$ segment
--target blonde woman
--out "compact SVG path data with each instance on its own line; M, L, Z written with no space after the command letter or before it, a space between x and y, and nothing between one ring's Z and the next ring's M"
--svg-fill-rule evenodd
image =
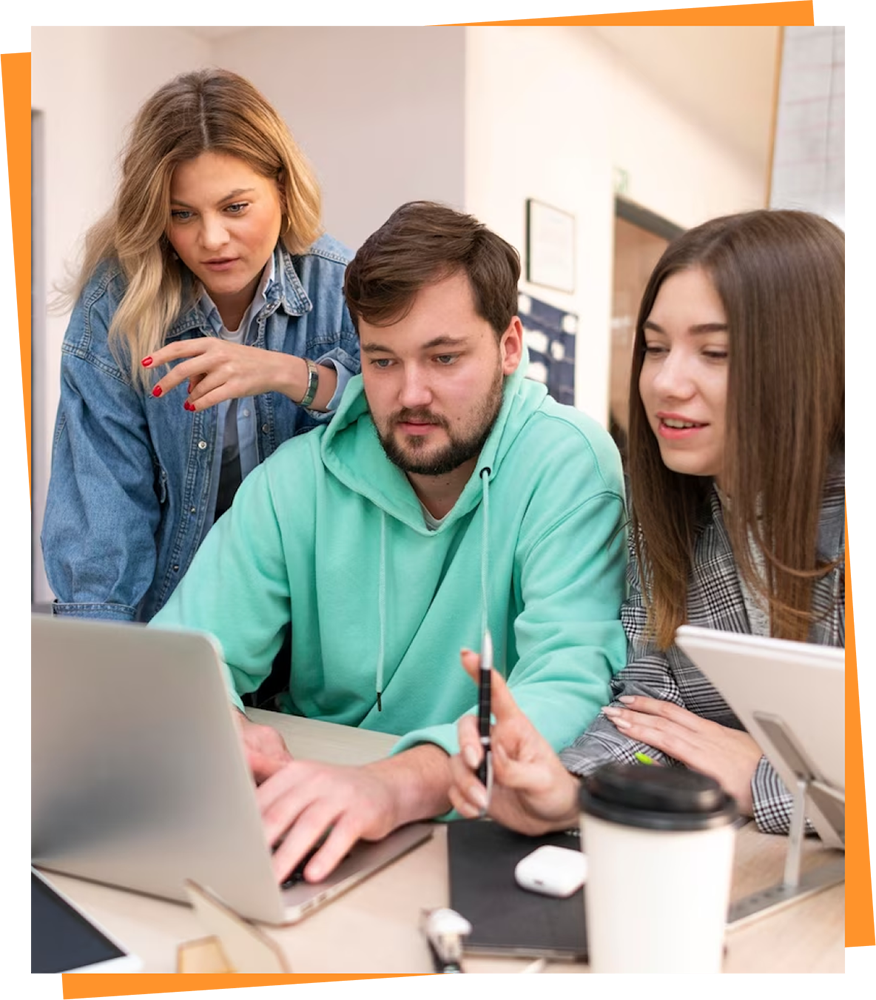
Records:
M207 70L181 75L159 89L137 112L123 158L120 184L112 208L86 235L84 261L73 292L75 303L62 348L61 390L42 543L55 614L146 621L166 602L215 519L227 509L242 478L289 437L330 418L351 375L359 371L358 342L344 302L342 282L349 251L321 231L319 190L309 167L279 115L247 80L227 71Z
M628 641L628 664L612 681L612 701L573 744L557 757L516 706L499 676L494 679L494 783L490 814L526 834L575 825L578 779L609 761L633 763L642 751L666 766L688 766L714 777L764 833L787 833L793 799L758 746L713 686L673 642L681 624L844 647L844 235L831 221L806 212L761 210L712 220L679 236L665 251L648 282L638 316L631 377L629 465L632 539L628 597L620 613ZM486 804L486 792L473 775L482 755L473 717L465 717L458 726L462 755L453 758L452 804L467 817ZM462 665L477 677L478 656L466 651Z

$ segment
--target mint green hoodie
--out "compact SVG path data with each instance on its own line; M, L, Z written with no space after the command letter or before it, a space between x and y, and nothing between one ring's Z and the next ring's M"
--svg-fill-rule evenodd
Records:
M607 433L579 410L558 404L519 370L505 380L503 407L470 481L437 531L427 530L418 500L405 475L386 458L369 414L360 375L351 380L332 422L285 443L242 482L230 511L210 531L177 589L151 624L198 629L215 635L223 648L233 701L260 686L281 646L284 629L291 618L290 711L302 716L401 735L396 751L427 741L456 753L456 719L475 708L476 688L460 666L460 648L480 649L484 612L493 637L496 667L506 675L518 703L557 751L585 730L609 696L609 680L625 663L625 638L619 618L626 560L622 474L618 452Z

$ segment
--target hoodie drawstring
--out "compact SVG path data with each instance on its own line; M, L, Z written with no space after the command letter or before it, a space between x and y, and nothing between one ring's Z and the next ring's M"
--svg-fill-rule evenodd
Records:
M375 686L377 710L382 712L382 694L384 674L386 619L386 514L381 508L381 519L378 591L379 641ZM489 485L491 470L490 466L485 466L478 471L482 486L482 499L484 510L481 565L481 600L482 604L481 627L481 637L485 632L488 625L487 606L487 586L489 566Z
M488 627L488 615L487 611L488 603L487 587L489 564L489 487L491 472L491 467L485 466L479 470L479 475L482 485L483 504L484 510L482 541L481 574L482 617L480 634L482 638Z
M378 599L379 603L379 643L376 682L376 698L378 712L382 711L382 693L384 673L386 619L386 559L385 554L386 542L386 513L381 509L380 553L379 566Z

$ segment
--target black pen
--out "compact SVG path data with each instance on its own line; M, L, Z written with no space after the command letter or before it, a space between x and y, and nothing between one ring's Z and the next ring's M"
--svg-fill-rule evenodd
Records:
M484 633L480 661L478 705L478 728L483 757L477 771L477 778L486 789L487 795L487 805L484 810L488 807L492 783L491 738L491 679L493 664L493 647L490 633L487 628Z

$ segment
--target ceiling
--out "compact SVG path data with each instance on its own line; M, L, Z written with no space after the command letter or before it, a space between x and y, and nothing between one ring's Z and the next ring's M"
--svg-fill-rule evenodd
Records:
M776 27L612 27L591 28L643 78L715 136L728 143L743 156L762 165L768 161L775 96L780 29Z

